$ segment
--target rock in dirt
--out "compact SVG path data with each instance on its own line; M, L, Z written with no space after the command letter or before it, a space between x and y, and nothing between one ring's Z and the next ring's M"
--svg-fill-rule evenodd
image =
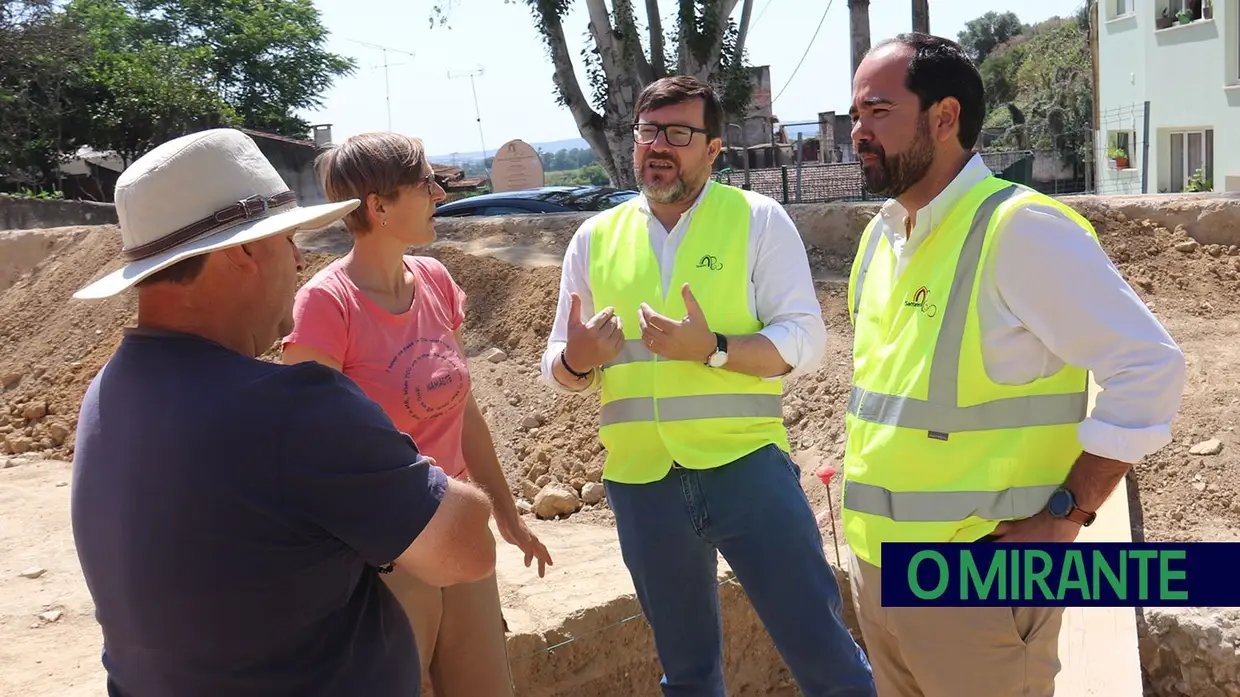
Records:
M537 428L543 424L543 418L537 414L532 414L524 417L521 422L521 427L525 429L532 429Z
M18 383L23 376L19 373L13 372L15 373L7 373L0 377L0 388L7 389Z
M1220 453L1223 448L1222 442L1218 439L1210 439L1194 445L1190 449L1190 454L1195 455L1215 455Z
M508 359L507 353L498 348L492 348L483 353L482 358L494 364L502 363Z
M582 500L586 505L593 505L599 503L605 497L605 490L602 484L595 482L588 482L582 486L581 494Z
M39 614L39 618L49 623L55 622L61 619L63 612L60 610L53 610L45 612Z
M31 567L20 572L19 576L29 579L37 579L46 573L46 569L41 567Z
M58 422L51 422L47 424L47 430L54 446L59 446L63 445L69 433L69 428L62 423Z
M15 454L20 454L28 452L34 447L34 440L28 436L11 434L5 437L8 452Z
M1186 240L1175 245L1175 249L1180 252L1189 253L1194 251L1199 247L1199 243L1194 240Z
M1141 645L1142 663L1148 673L1151 693L1157 695L1191 695L1195 697L1224 697L1240 694L1240 653L1236 648L1240 643L1240 608L1211 608L1186 607L1182 608L1152 608L1145 611L1146 629Z
M569 486L560 482L550 482L541 489L535 498L533 505L534 512L539 518L548 519L563 515L569 515L576 512L581 508L582 502L575 491Z
M26 405L22 411L22 416L25 420L30 421L38 420L47 414L48 409L46 402L39 401Z

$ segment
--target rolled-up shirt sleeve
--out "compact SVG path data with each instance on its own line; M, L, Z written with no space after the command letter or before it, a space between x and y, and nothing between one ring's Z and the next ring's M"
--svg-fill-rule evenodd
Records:
M1065 363L1090 370L1100 389L1092 413L1080 424L1078 434L1084 450L1095 455L1134 464L1171 442L1170 424L1179 410L1185 383L1186 365L1182 351L1165 328L1126 281L1099 244L1089 233L1051 207L1031 206L1015 213L994 251L994 276L1002 301L1042 343Z
M556 312L545 350L540 363L542 381L557 392L564 394L585 394L595 391L599 385L599 371L592 371L584 389L575 391L556 381L552 370L567 342L567 325L571 303L571 294L576 292L581 302L581 317L591 317L595 313L592 292L589 284L588 265L592 224L588 219L578 229L567 246L562 264L560 286Z
M758 332L772 342L783 359L792 369L787 375L770 376L766 379L790 379L815 370L820 364L825 352L827 333L813 279L804 242L796 226L784 208L771 200L755 217L754 226L761 225L752 271L756 315L765 326Z

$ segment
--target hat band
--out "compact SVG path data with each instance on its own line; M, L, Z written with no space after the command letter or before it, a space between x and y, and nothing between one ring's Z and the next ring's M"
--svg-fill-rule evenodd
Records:
M128 249L122 249L121 256L128 263L151 257L192 241L229 225L265 216L271 208L282 206L296 201L296 194L289 189L269 197L255 195L229 206L154 241Z

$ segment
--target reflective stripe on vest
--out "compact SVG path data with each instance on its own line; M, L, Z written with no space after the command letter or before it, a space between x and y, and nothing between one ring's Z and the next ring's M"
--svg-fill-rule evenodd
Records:
M851 434L849 447L871 453L860 478L846 471L843 501L845 515L853 518L845 526L855 538L859 556L878 564L878 544L894 539L947 541L933 536L955 531L949 524L978 520L970 525L1031 516L1040 511L1072 462L1021 463L1021 446L1008 440L1023 429L1048 426L1046 453L1073 453L1074 428L1086 415L1088 400L1086 373L1072 367L1026 386L1028 394L992 399L965 406L960 372L966 335L979 268L996 211L1024 188L1009 184L988 195L976 206L959 252L936 336L888 338L910 352L918 345L933 346L928 374L922 374L925 398L885 393L853 385L846 412L863 435ZM986 455L968 463L954 460L978 458L978 442L1008 448L994 455L1002 462L1037 469L1040 481L985 490L968 484L988 481ZM849 308L856 324L862 305L864 284L883 235L871 225L856 271ZM963 486L949 490L919 490L919 480L934 481L939 471L960 472ZM1048 384L1072 384L1078 371L1081 376L1079 392L1073 388L1057 394L1040 394ZM866 479L884 479L893 485L905 478L908 489L897 491ZM991 481L1017 478L1000 469ZM891 522L859 520L855 514L874 516ZM891 385L913 376L883 378ZM918 468L937 468L935 475L923 475ZM975 367L970 380L985 379ZM901 331L883 326L877 333ZM936 230L935 235L952 234L949 230ZM970 433L989 440L970 440ZM907 528L891 527L895 524L912 524ZM924 530L916 524L932 524ZM876 330L858 327L858 332ZM907 471L907 477L893 475Z
M782 416L782 380L767 381L737 372L711 368L699 362L670 360L656 356L640 340L639 306L645 301L657 312L678 319L686 314L680 288L688 282L712 329L725 334L751 334L763 326L748 307L750 208L745 192L713 181L695 211L678 250L670 284L664 294L661 268L649 241L647 213L639 209L636 199L602 213L594 219L588 264L590 287L595 308L614 307L626 338L619 354L603 366L598 435L607 451L603 478L623 483L645 483L663 478L674 462L686 468L701 469L723 465L772 442L788 450Z

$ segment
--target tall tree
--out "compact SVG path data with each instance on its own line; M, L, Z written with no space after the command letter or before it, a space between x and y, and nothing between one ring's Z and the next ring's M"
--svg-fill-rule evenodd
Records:
M869 8L870 0L848 0L848 5L850 20L851 75L854 75L860 63L871 48L871 36L869 18Z
M1025 30L1016 13L1010 12L998 13L990 11L983 15L966 23L965 29L958 33L958 43L968 52L975 62L982 63L994 49Z
M294 114L299 110L316 108L322 105L322 95L336 78L351 74L357 67L352 59L326 51L327 33L311 0L70 0L69 8L109 6L119 8L137 20L134 40L150 40L159 45L186 50L182 55L195 57L194 69L199 71L246 127L306 138L310 124Z
M564 21L573 0L519 0L529 7L555 69L552 78L559 104L568 107L581 133L614 185L628 188L637 185L633 169L631 124L635 121L636 100L644 86L661 77L676 74L695 76L720 88L726 111L734 118L743 118L752 98L752 81L745 59L745 44L753 0L743 0L739 26L729 18L742 0L678 0L671 32L665 32L659 0L644 0L646 44L644 44L633 0L600 0L583 0L588 11L590 46L584 53L589 96L579 80L568 48ZM448 10L455 2L437 6L432 22L446 23Z
M86 0L69 7L68 18L85 28L92 54L82 69L89 83L84 109L89 116L81 127L83 137L96 149L115 152L126 166L139 156L160 143L192 131L234 123L237 119L234 112L221 98L199 67L209 58L206 48L164 44L149 36L148 28L141 19L128 13L124 7L109 1Z
M81 27L68 20L52 0L0 0L0 179L8 188L53 189L58 178L58 162L61 151L83 144L79 125L86 117L84 92L87 82L80 68L90 57L90 46Z
M912 0L912 31L928 34L930 33L929 10L929 0Z

